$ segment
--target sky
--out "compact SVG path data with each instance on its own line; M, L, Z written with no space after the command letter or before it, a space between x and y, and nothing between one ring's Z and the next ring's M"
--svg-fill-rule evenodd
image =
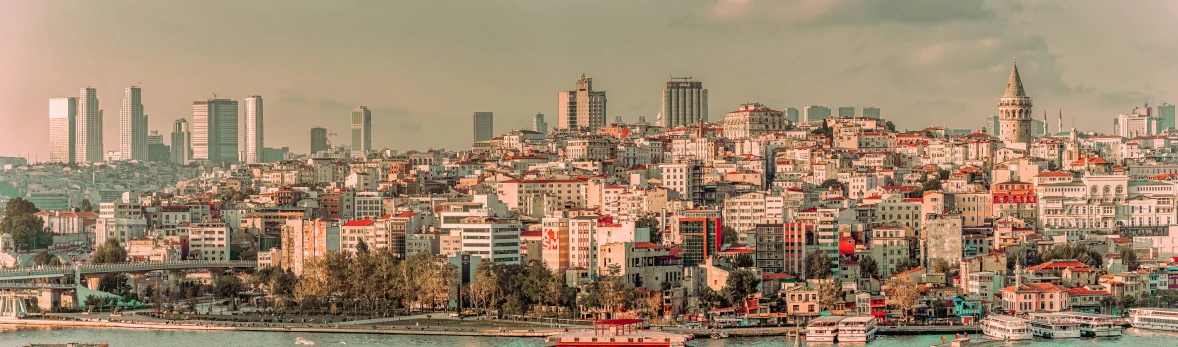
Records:
M310 127L323 126L336 133L335 143L349 143L350 110L357 105L369 106L373 115L373 147L398 149L469 148L472 139L471 118L474 111L494 111L496 133L530 127L532 115L540 112L555 126L558 91L572 89L581 72L593 78L595 89L608 91L608 120L656 119L662 86L670 77L692 76L709 90L710 119L715 122L744 102L760 102L774 109L812 105L877 107L902 130L937 126L978 129L994 114L1015 57L1038 119L1046 109L1053 130L1061 109L1068 127L1109 133L1113 117L1143 103L1178 102L1178 1L794 0L614 0L278 1L0 0L0 156L48 157L48 99L79 94L80 87L96 87L104 113L105 150L118 149L118 114L124 87L140 85L150 129L167 135L175 118L192 118L192 102L217 96L239 100L256 93L265 99L265 145L307 152Z

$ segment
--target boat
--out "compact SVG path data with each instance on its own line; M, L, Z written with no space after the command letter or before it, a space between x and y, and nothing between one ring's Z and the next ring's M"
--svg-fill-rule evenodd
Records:
M878 321L875 317L869 316L859 316L855 317L849 317L838 322L838 334L837 338L839 343L856 342L864 343L873 341L875 337L878 328L877 325Z
M1171 331L1178 331L1178 309L1152 308L1131 308L1129 314L1129 323L1134 327L1140 329Z
M805 338L806 342L837 342L839 322L845 319L845 316L827 316L814 318L807 324Z
M646 320L638 319L613 319L594 322L593 328L554 334L547 337L546 341L552 343L559 347L610 347L633 346L660 347L684 347L687 341L693 340L693 335L680 334L643 328Z
M729 337L729 334L726 332L721 332L723 331L719 332L714 332L709 336L713 339L724 339Z
M1077 338L1081 337L1081 332L1078 323L1066 316L1053 313L1030 313L1029 325L1033 336L1049 339Z
M1014 341L1023 340L1030 340L1034 337L1028 327L1028 320L1017 317L1005 315L990 315L983 320L981 325L984 335L993 339Z
M1080 333L1082 337L1120 337L1123 332L1123 328L1119 323L1120 319L1117 316L1075 312L1059 312L1058 315L1064 316L1073 321L1079 324Z

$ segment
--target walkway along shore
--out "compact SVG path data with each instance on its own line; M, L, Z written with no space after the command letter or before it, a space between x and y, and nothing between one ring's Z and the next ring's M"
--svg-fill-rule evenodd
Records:
M109 322L105 321L22 319L0 319L0 326L17 326L63 328L99 328L194 331L242 331L275 332L330 333L421 335L504 337L529 337L538 338L565 331L565 329L506 330L442 328L432 327L425 330L419 327L403 327L385 326L377 329L354 326L329 327L323 326L312 327L289 325L268 327L256 326L226 326L189 323L168 324ZM957 325L955 326L881 326L878 335L910 335L933 334L980 333L980 325ZM786 336L796 328L790 327L754 327L722 329L733 337ZM713 329L683 329L667 328L666 331L678 333L692 334L700 338L711 336Z

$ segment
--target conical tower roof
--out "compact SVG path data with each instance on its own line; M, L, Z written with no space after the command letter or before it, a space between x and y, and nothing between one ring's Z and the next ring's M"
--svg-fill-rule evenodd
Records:
M1005 92L1003 96L1004 98L1025 97L1027 96L1023 87L1017 67L1017 61L1012 65L1012 69Z

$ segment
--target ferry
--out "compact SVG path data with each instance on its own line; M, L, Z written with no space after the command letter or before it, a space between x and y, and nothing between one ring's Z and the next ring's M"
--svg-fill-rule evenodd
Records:
M1178 331L1178 309L1152 308L1131 308L1129 315L1129 323L1134 327L1140 329L1144 329L1170 331Z
M656 347L686 347L686 342L693 339L692 335L679 334L654 330L644 329L645 321L641 319L613 319L594 322L593 328L550 335L546 338L547 342L554 343L558 347L612 347L633 346Z
M807 325L805 338L806 342L837 342L839 323L847 317L844 316L827 316L814 318Z
M995 339L1015 341L1022 340L1031 340L1033 337L1032 333L1028 327L1029 323L1028 320L1012 316L1004 315L989 315L981 323L982 330L985 336Z
M1082 337L1122 337L1123 329L1119 322L1120 320L1117 316L1074 312L1059 312L1058 315L1064 316L1073 321L1079 324L1080 333Z
M855 317L849 317L838 322L838 334L837 338L839 343L855 342L866 343L874 340L877 330L877 318L870 316L859 316Z
M1069 317L1052 313L1032 313L1030 316L1030 330L1034 336L1049 339L1077 338L1081 337L1080 325Z

